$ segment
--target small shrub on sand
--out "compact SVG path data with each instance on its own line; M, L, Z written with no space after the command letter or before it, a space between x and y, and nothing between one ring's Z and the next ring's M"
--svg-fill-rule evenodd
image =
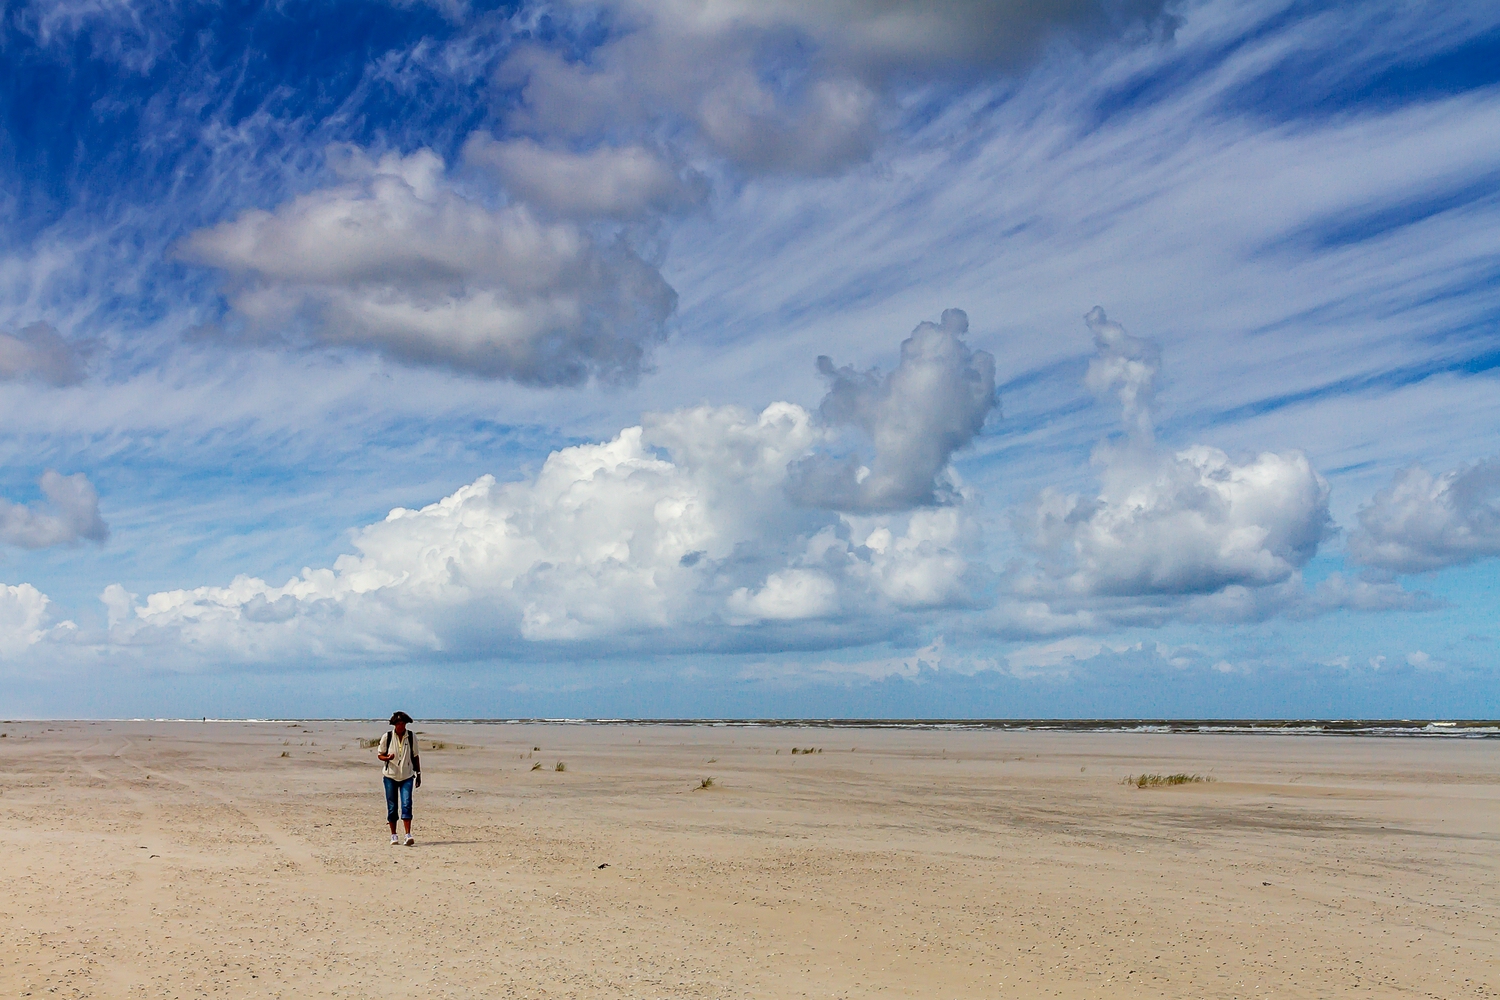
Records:
M565 772L567 768L564 762L558 761L555 767L555 771L560 772Z
M280 755L281 758L289 758L290 754L286 751L282 751Z
M1212 777L1198 774L1178 773L1168 775L1143 773L1137 776L1127 776L1123 783L1142 789L1153 787L1173 786L1194 783L1202 783L1214 781Z
M715 779L712 776L701 779L699 788L706 789L714 787L715 783Z
M541 762L536 762L530 770L533 771L541 770L542 766Z
M377 747L380 741L379 738L367 739L361 738L357 741L361 749L369 749Z

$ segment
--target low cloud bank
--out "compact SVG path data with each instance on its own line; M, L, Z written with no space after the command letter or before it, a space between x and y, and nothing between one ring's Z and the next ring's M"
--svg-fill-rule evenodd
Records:
M1301 572L1332 532L1328 484L1300 451L1235 457L1201 443L1170 451L1156 445L1151 414L1160 355L1154 346L1091 312L1097 352L1087 383L1120 404L1125 434L1094 449L1100 489L1087 495L1047 488L1012 514L1022 554L1000 572L990 566L975 500L950 467L954 452L971 442L994 407L994 359L965 345L966 316L951 310L914 330L891 373L859 372L819 360L830 389L817 413L784 401L756 411L707 405L654 415L606 440L553 451L535 477L505 484L486 476L421 509L400 508L354 534L354 552L278 585L245 575L224 586L158 592L140 600L116 584L105 591L113 643L177 643L230 658L267 659L295 652L325 656L495 658L828 648L917 638L936 629L991 638L1061 637L1185 621L1257 621L1277 616L1303 618L1338 610L1399 610L1432 606L1430 600L1389 583L1333 575L1309 589Z
M836 441L836 429L796 404L782 402L760 410L704 406L651 416L608 441L556 450L533 479L502 484L487 476L420 510L399 509L355 534L353 553L326 569L309 569L281 586L242 576L228 586L155 593L140 602L116 584L104 593L116 642L182 641L258 658L289 648L395 653L420 649L470 656L508 642L628 644L645 635L653 648L789 647L864 640L899 629L906 614L971 604L985 571L971 561L980 544L979 532L957 491L946 506L932 506L933 483L954 450L976 431L945 433L946 419L922 415L875 441L907 492L885 489L878 512L844 513L809 505L792 489L800 465ZM901 366L871 397L877 412L893 397L935 401L926 389L978 363L957 340L962 314L950 310L944 324L923 324L907 343ZM993 367L980 365L978 418L993 405Z

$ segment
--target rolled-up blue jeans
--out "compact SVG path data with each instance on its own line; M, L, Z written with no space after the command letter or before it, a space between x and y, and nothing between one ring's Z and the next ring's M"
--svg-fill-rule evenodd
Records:
M397 819L397 804L399 791L400 813L400 818L408 821L412 819L412 796L414 781L414 777L400 781L387 777L383 777L388 815L388 822L394 824Z

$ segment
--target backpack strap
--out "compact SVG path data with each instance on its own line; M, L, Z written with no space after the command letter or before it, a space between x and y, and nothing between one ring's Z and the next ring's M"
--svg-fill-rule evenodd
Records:
M414 730L408 725L405 738L410 748L414 773L420 774L417 736ZM394 754L398 738L392 728L382 737L380 753L387 754Z

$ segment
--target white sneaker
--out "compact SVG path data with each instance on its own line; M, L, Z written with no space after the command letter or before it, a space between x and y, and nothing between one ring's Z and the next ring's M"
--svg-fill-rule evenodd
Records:
M398 846L399 842L398 835L393 833L390 840L390 846Z
M407 834L405 838L404 844L409 847L415 845L415 840L411 834Z

